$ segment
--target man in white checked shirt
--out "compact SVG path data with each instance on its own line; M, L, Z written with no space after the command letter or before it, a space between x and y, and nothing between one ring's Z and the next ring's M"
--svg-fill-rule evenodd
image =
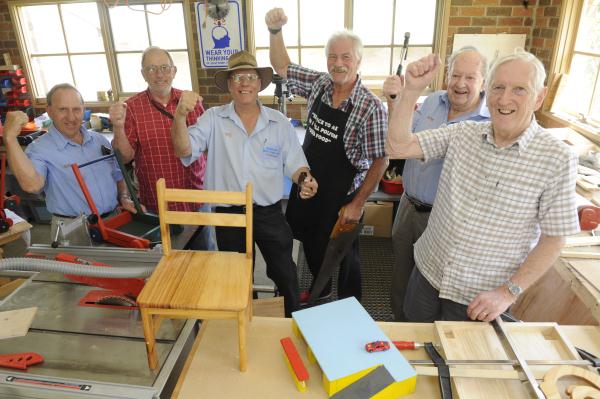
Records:
M492 122L463 122L437 129L411 134L412 113L418 97L435 76L440 65L439 57L432 54L408 65L404 81L398 76L389 77L384 84L384 93L389 101L389 128L386 149L390 158L445 158L437 195L427 229L415 245L416 266L410 278L403 310L410 321L457 320L474 320L491 321L509 308L521 293L542 276L558 257L566 236L579 232L575 195L577 157L566 145L553 137L537 124L533 114L541 105L548 90L543 86L545 75L543 64L532 54L521 51L497 60L486 77L487 104Z

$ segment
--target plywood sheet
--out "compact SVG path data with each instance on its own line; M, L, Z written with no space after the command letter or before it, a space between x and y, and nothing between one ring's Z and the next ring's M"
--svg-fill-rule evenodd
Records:
M477 322L451 322L437 321L435 325L445 356L447 360L504 360L509 359L499 338L490 324ZM453 378L453 383L459 398L464 399L486 398L487 399L503 398L522 399L529 398L529 396L519 381L496 380L465 378ZM462 367L499 369L497 368L512 369L512 366L490 366L475 365L471 366L459 366Z
M570 261L569 265L578 272L584 281L590 285L590 288L596 291L596 293L600 295L600 261L594 260L589 260L583 261Z
M0 312L0 339L18 337L26 335L36 313L38 307L30 307L32 308L27 308L8 311Z

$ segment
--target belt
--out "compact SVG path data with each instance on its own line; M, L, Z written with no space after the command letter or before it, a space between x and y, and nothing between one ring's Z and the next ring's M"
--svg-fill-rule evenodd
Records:
M227 207L223 206L217 206L219 207L215 207L215 212L218 213L241 213L245 212L246 208L246 206L231 206ZM277 201L276 203L270 205L264 206L253 204L253 209L263 209L274 208L279 207L277 208L281 209L281 201Z
M427 204L420 201L405 194L407 199L414 207L416 211L421 213L430 212L432 209L432 205Z
M80 216L71 216L52 213L52 215L58 218L65 219L74 219ZM104 219L110 216L114 213L114 210L102 214L101 213L100 218Z

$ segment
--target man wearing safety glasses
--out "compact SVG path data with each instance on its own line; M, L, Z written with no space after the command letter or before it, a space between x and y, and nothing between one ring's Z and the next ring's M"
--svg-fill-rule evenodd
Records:
M109 111L113 126L114 139L113 147L121 152L124 162L135 161L135 172L139 185L140 201L145 204L150 211L157 213L157 204L156 181L161 178L165 178L167 187L185 189L202 189L204 184L205 156L202 156L185 168L174 154L170 138L170 130L173 123L173 116L181 95L182 91L171 87L177 71L171 56L167 51L157 47L149 47L143 52L141 73L148 85L148 89L133 96L126 101L113 104ZM207 226L198 231L200 239L191 241L190 249L215 249L213 226ZM193 203L171 203L169 209L179 211L196 211L199 206ZM200 101L188 115L187 124L192 125L204 111Z
M318 185L309 172L308 164L293 128L284 115L259 103L257 94L272 82L273 70L269 67L259 68L253 55L244 50L231 56L228 62L228 68L215 74L215 85L224 91L229 91L232 98L231 103L209 109L191 128L186 126L186 117L199 101L201 96L193 92L183 92L177 108L172 132L173 146L184 165L188 165L208 150L206 177L206 189L232 191L244 191L247 183L252 182L254 207L253 213L254 239L265 259L268 277L272 279L284 297L285 314L289 317L300 306L298 277L292 255L292 233L281 208L284 174L299 185L298 196L302 199L308 199L316 194ZM216 227L218 250L243 252L245 248L245 236L241 228ZM215 208L217 213L243 213L241 207L224 206Z

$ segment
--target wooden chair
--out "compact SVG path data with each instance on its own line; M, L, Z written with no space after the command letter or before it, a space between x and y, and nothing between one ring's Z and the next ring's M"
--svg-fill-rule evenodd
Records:
M252 184L248 184L245 192L234 192L199 190L166 189L164 178L157 182L158 203L163 249L164 254L149 280L138 297L138 304L140 308L150 369L155 369L158 364L155 346L155 334L158 330L162 318L205 319L236 319L238 326L239 352L239 366L241 371L246 371L246 334L247 322L252 318L252 270L253 252L252 222L253 218L252 203ZM204 251L172 250L169 229L170 224L244 227L246 231L246 253L217 251ZM185 202L240 205L245 206L245 214L239 214L168 211L167 202Z

